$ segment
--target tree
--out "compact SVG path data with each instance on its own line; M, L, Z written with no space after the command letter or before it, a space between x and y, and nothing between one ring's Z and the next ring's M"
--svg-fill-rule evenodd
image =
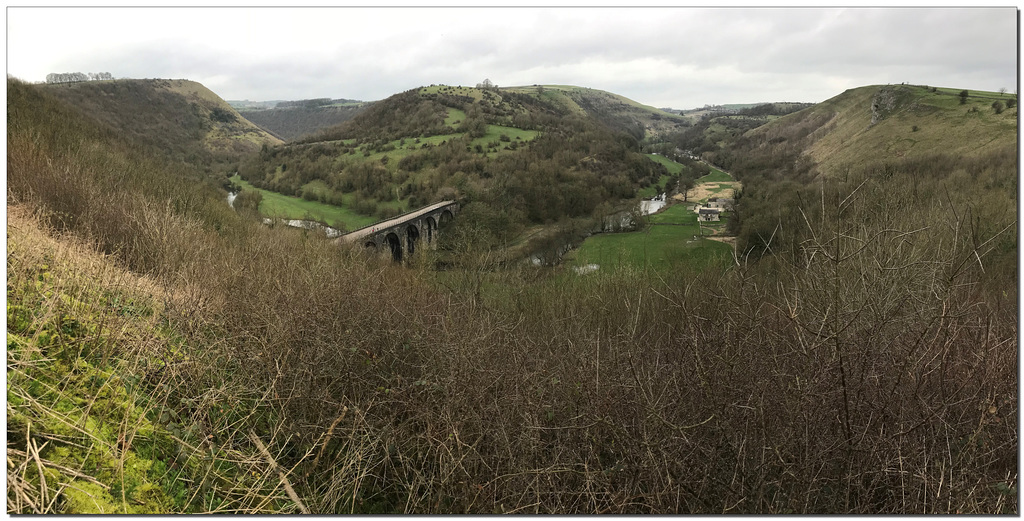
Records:
M994 110L996 114L1000 114L1004 109L1005 107L1003 103L1002 102L998 100L993 102L991 106Z
M960 103L961 105L966 104L967 100L969 94L967 90L962 90L959 95L960 97Z
M688 202L688 193L695 185L695 179L688 177L684 177L680 179L678 187L680 191L684 196L684 202Z

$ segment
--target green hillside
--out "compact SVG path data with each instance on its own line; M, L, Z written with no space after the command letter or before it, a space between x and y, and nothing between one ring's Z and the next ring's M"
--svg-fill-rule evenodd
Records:
M876 86L855 89L818 105L811 113L833 113L835 117L824 124L827 130L806 152L818 165L823 172L834 172L839 166L863 162L863 158L886 160L923 158L939 151L958 157L979 157L1016 143L1018 108L1014 107L997 114L991 105L998 99L1004 104L1015 97L1010 94L976 92L961 105L959 96L949 91L918 86Z
M915 222L926 228L934 227L938 214L952 210L960 221L949 225L955 229L974 219L976 239L997 241L997 264L1007 268L1016 257L1017 138L1017 109L1015 95L975 92L961 100L960 90L903 85L853 88L827 101L767 123L730 139L719 149L705 153L705 157L733 173L745 185L736 209L740 217L731 223L742 250L768 252L769 242L795 256L806 250L801 245L810 237L807 223L831 211L823 201L863 185L857 197L870 197L855 213L872 211L864 219L886 217L902 224Z
M729 151L710 155L712 160L727 167L735 164L738 171L771 155L777 163L782 158L801 163L800 168L810 172L831 175L850 169L887 161L916 161L943 155L958 158L977 158L1004 151L1017 142L1017 109L1014 95L976 91L961 104L958 90L906 85L864 87L853 89L812 107L761 126L734 140ZM997 112L992 106L995 101L1015 106Z
M401 210L453 197L465 203L482 202L485 207L502 208L501 229L491 230L498 236L510 238L528 225L551 223L567 218L591 217L600 204L632 199L649 186L665 182L665 167L646 159L639 151L639 141L653 120L676 121L680 119L607 93L572 87L494 89L436 85L407 91L368 106L350 120L289 145L268 148L240 163L238 173L253 186L291 196L346 206L358 214L385 218Z
M613 128L628 132L638 139L651 138L656 139L664 134L678 130L691 124L691 119L661 110L635 101L620 95L596 89L565 85L543 85L503 88L502 91L534 94L558 104L575 113L586 114L599 120Z
M46 85L45 88L59 98L79 108L90 117L125 136L132 141L161 151L179 160L208 162L231 160L258 150L265 145L278 145L281 141L242 118L236 110L205 86L192 81L155 79L151 80L120 79L118 80Z

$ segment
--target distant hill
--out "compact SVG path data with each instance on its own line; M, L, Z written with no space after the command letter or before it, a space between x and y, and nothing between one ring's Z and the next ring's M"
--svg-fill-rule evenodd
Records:
M539 85L503 88L499 91L525 93L549 100L573 112L587 114L614 129L627 132L637 139L654 138L690 125L692 119L657 108L642 104L620 95L592 88L564 85Z
M998 151L1016 148L1018 107L1006 108L1007 104L1016 105L1015 95L990 92L969 91L964 103L960 102L959 89L904 85L856 87L806 109L760 126L739 137L724 151L710 154L709 159L724 166L735 167L738 171L763 169L763 159L770 157L777 163L785 156L790 164L799 161L806 173L835 175L842 170L890 161L918 160L939 154L960 158L976 158ZM1004 107L999 114L992 106L997 100Z
M738 236L738 250L756 255L784 251L797 263L815 238L809 235L810 224L825 219L850 219L848 226L882 218L895 229L929 230L933 233L952 233L946 247L967 232L980 254L990 253L984 268L1005 270L1008 282L1015 279L1011 269L1017 261L1016 233L1018 170L1018 109L1015 95L910 85L878 85L851 89L826 101L727 138L701 155L707 160L731 172L744 185L729 226Z
M185 80L149 79L127 79L44 86L47 90L59 98L79 108L84 114L113 129L129 140L160 150L175 159L209 164L216 160L231 160L258 150L264 145L276 145L282 142L239 115L236 110L214 93L199 83Z
M339 99L320 99L292 101L268 102L263 106L256 105L240 106L239 113L245 118L283 140L292 141L347 121L364 109L368 103L355 100Z

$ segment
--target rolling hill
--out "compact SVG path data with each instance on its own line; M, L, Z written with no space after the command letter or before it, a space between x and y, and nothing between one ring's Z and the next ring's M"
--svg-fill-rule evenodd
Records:
M360 214L384 217L443 198L457 197L465 203L477 202L502 214L498 221L510 223L503 236L529 224L551 223L565 218L591 217L599 206L632 200L641 189L664 180L666 170L640 153L640 142L687 126L688 120L603 91L567 86L486 88L434 85L402 92L364 108L350 120L285 146L275 147L240 163L238 171L243 179L257 188L353 208Z
M290 102L277 102L273 107L251 106L236 106L239 113L248 120L283 140L292 141L344 122L350 119L370 103L345 100L324 100L305 100Z
M854 88L822 103L774 120L728 140L723 147L704 153L705 158L732 172L745 185L730 224L739 236L740 250L763 252L785 250L796 259L807 252L811 222L844 207L838 194L858 194L856 199L865 198L856 212L849 211L843 216L871 220L884 218L894 225L919 224L923 230L952 218L946 225L954 231L972 221L972 234L977 243L995 247L990 261L1008 269L1016 260L1016 207L1018 175L1016 99L1014 95L906 85L889 85ZM1015 273L1007 271L1005 276L1015 279ZM960 92L968 92L961 102Z
M210 164L214 161L234 160L243 155L257 151L264 145L276 145L282 142L240 116L234 108L200 83L186 80L152 79L121 79L110 81L98 81L43 86L58 98L79 108L84 114L129 140L158 150L178 160Z
M954 158L976 158L1005 152L1017 144L1017 106L997 112L992 106L995 101L1015 105L1015 95L969 91L964 104L960 103L959 90L907 85L886 85L851 89L826 101L750 131L732 142L727 152L712 155L712 160L725 166L735 166L740 175L747 169L757 169L757 163L769 158L786 158L812 174L834 175L838 172L884 162L921 160L941 154Z

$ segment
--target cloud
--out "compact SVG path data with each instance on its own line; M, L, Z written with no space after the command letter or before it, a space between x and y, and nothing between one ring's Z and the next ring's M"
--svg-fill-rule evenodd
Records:
M720 8L160 8L8 8L8 74L38 82L49 72L108 71L119 77L181 77L201 81L227 99L292 99L322 97L379 99L416 86L439 83L471 85L488 78L500 85L547 83L573 84L609 90L651 105L689 108L706 104L781 100L818 102L853 87L878 83L905 82L990 90L1017 85L1016 8Z

